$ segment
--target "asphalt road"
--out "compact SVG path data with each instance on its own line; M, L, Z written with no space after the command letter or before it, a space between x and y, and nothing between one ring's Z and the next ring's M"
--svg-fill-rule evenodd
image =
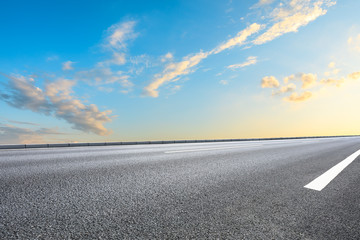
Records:
M5 150L0 150L0 239L360 239L360 158L359 156L323 189L318 191L303 187L360 149L360 137L349 138L309 139L270 141L232 142L94 147Z

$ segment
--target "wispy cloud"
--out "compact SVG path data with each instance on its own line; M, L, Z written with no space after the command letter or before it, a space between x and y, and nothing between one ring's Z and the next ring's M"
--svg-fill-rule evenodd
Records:
M75 69L73 68L73 64L76 62L69 61L65 61L67 62L63 62L62 65L62 70L66 71L67 70L71 70Z
M262 34L252 42L256 45L263 44L272 40L284 34L291 32L297 32L300 27L305 26L319 17L327 13L327 8L335 4L337 1L325 0L312 1L308 0L293 0L283 3L281 7L275 8L272 12L270 16L275 23Z
M30 81L22 76L10 76L4 75L8 78L8 82L5 86L6 92L0 92L0 99L12 106L16 108L27 109L35 112L53 116L66 121L74 127L72 128L87 132L91 132L100 135L106 135L112 133L105 128L103 124L111 121L111 110L99 111L96 105L92 104L88 105L83 104L80 100L72 95L73 93L72 88L75 84L75 81L64 79L59 79L46 85L44 90L41 89L35 86L33 81Z
M242 63L236 64L231 65L227 66L227 68L232 69L242 68L247 66L256 64L257 62L257 57L255 56L251 56L249 57L248 57L246 61Z
M106 46L110 47L110 48L119 50L121 49L125 49L127 46L127 41L133 39L135 39L138 35L139 34L134 32L134 26L136 25L136 21L127 21L119 23L113 25L107 29L107 33L108 37L106 38L107 40Z
M24 125L39 126L39 124L30 122L21 121L11 120L7 120L8 122L16 124Z
M253 23L245 29L239 32L235 37L231 38L225 42L217 46L217 47L210 51L211 54L216 54L228 49L230 49L236 46L240 46L244 44L248 37L256 33L261 30L264 26L256 23Z
M104 67L108 67L112 65L124 65L127 61L125 52L127 51L127 46L129 41L134 39L139 35L134 30L136 23L135 21L124 21L126 22L121 22L113 25L109 27L106 31L106 37L103 44L104 49L111 52L111 57L103 61L97 63L97 66Z
M249 9L252 9L262 7L270 4L274 2L274 0L260 0Z
M49 136L63 135L66 133L59 132L57 128L43 128L33 129L20 127L8 124L1 124L0 122L0 143L5 144L13 144L20 143L24 144L37 143L43 143L44 141L44 137Z
M209 53L200 51L202 52L200 52L192 56L187 56L183 58L183 61L176 63L172 63L168 64L162 73L160 74L155 75L155 80L145 87L143 93L145 96L158 97L158 93L157 89L162 85L167 82L172 81L177 81L179 76L185 75L191 72L193 67L200 63L200 61L207 57Z
M360 52L360 34L358 34L358 35L350 37L349 37L347 42L351 50L358 52Z
M158 88L162 85L167 82L176 81L182 76L193 72L193 68L197 65L204 59L213 54L217 54L227 49L244 44L244 43L249 36L259 31L261 27L259 24L253 24L243 30L239 32L236 36L221 44L215 48L210 51L206 52L201 51L197 54L185 56L182 61L175 63L171 63L166 66L162 73L154 75L154 80L148 85L144 88L143 95L148 96L155 97L159 97Z
M297 93L292 93L289 97L285 97L284 99L285 101L294 102L302 102L307 100L312 97L312 93L310 91L306 91L304 92L299 94Z
M226 80L220 80L219 83L223 85L228 85L228 81Z
M52 55L54 56L50 56L46 58L46 61L50 62L51 61L55 61L59 59L60 58L56 55Z
M75 79L88 82L89 84L100 85L104 85L118 83L123 88L130 90L131 87L133 87L133 84L129 79L130 76L125 74L121 71L117 71L115 72L110 69L112 68L96 68L86 71L81 71L77 73L76 72Z
M189 55L183 58L183 61L176 63L172 63L166 66L162 73L156 74L152 82L144 88L143 95L154 97L159 97L158 88L165 83L179 80L181 76L193 72L192 68L199 64L204 59L213 54L217 54L227 49L243 45L249 37L263 29L267 30L259 36L249 43L248 48L252 45L260 45L273 40L282 35L291 32L297 32L300 27L305 26L319 17L326 14L328 8L336 3L334 0L319 0L315 1L305 0L292 0L281 4L271 12L270 17L269 17L271 26L267 29L265 24L261 25L256 23L252 24L245 29L241 31L234 37L228 40L207 52L200 51L200 52L194 55ZM269 4L273 1L258 1L259 6ZM238 67L242 67L241 63Z

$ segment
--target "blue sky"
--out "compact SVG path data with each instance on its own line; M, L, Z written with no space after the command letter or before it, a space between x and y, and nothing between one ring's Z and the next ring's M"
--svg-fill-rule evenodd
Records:
M0 143L77 142L189 139L235 138L360 134L360 115L356 107L360 99L360 17L357 10L360 6L359 1L312 0L208 1L7 1L2 4L0 17L2 37L0 41Z

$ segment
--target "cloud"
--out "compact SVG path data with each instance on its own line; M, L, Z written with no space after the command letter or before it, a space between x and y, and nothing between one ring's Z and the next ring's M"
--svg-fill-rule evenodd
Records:
M295 75L293 74L289 76L288 76L283 79L284 83L286 84L290 81L294 79L295 79Z
M39 126L39 124L28 122L20 121L12 120L8 120L8 122L16 124L24 125Z
M70 80L62 79L51 83L46 86L46 93L51 102L54 107L55 116L61 119L65 120L69 123L73 125L74 128L85 132L91 132L95 133L99 135L107 135L112 133L106 129L103 124L112 120L109 116L111 114L111 110L100 112L95 104L85 105L79 100L75 98L71 95L73 86L75 82Z
M272 94L273 96L282 94L292 92L296 89L296 85L292 83L289 84L285 86L283 86L278 90L273 92Z
M16 108L23 109L28 109L34 112L42 113L49 116L52 110L51 105L46 98L46 96L42 90L34 85L33 81L31 81L22 76L10 76L3 74L1 74L10 80L5 86L8 91L0 91L0 100L2 100L11 106Z
M257 45L263 44L272 40L284 34L291 32L296 32L301 27L316 19L320 16L326 14L327 8L335 4L337 2L330 0L319 0L314 2L309 0L292 0L287 3L282 3L279 8L275 8L270 15L271 21L275 23L262 34L250 43ZM216 54L228 49L245 44L248 37L258 32L267 26L254 23L241 31L234 37L219 45L210 51L206 52L201 51L194 55L189 55L183 58L183 61L176 63L172 63L166 66L162 73L155 75L153 81L144 88L143 95L154 97L159 97L158 88L165 83L179 80L181 76L192 72L191 68L192 68L201 62L201 60L207 58L209 55ZM268 3L271 1L261 1L257 3L264 4ZM195 58L196 60L190 62L190 58Z
M328 65L329 68L334 68L336 64L334 63L336 62L330 62Z
M333 5L337 2L334 1L326 0L311 1L309 0L292 0L287 4L283 4L283 7L276 8L272 11L271 16L272 20L276 22L262 34L253 41L254 44L257 45L263 44L272 40L284 34L291 32L297 32L300 27L305 26L319 17L326 14L327 10L321 7L328 7Z
M107 29L107 33L108 37L106 38L107 42L106 45L111 48L114 49L118 50L122 49L126 49L128 40L135 39L138 35L138 34L134 32L134 26L136 25L136 21L125 21L127 22L118 23L113 25Z
M92 104L88 105L83 104L80 100L73 96L73 92L72 88L77 82L65 79L62 79L46 84L45 91L35 86L34 83L22 76L12 77L5 75L9 79L8 84L5 85L8 93L0 92L0 99L4 101L11 106L21 109L27 109L35 112L53 116L66 121L74 128L86 132L91 132L100 135L106 135L112 133L104 127L103 124L111 121L111 110L99 111L96 105Z
M228 81L226 80L220 80L219 83L223 85L228 85Z
M158 93L157 89L162 85L167 82L172 81L177 81L179 76L185 75L191 72L192 72L192 68L198 64L202 59L206 58L209 54L210 53L200 51L200 52L192 56L187 56L183 58L183 61L176 63L172 63L168 64L162 73L160 74L155 75L155 80L149 84L149 85L144 88L143 95L148 96L154 97L158 97Z
M350 74L349 73L348 78L355 80L356 80L360 78L360 72L354 72Z
M60 58L56 55L52 55L54 56L50 56L46 58L46 61L49 61L47 62L51 61L55 61L59 59Z
M317 75L315 74L310 73L306 74L305 73L301 74L301 81L303 82L302 87L304 89L310 88L311 87L315 85L317 79Z
M259 0L259 2L258 2L251 7L249 8L252 9L262 7L270 4L274 2L274 0Z
M295 75L293 74L291 75L286 77L283 79L284 83L288 83L290 81L294 80L298 80L302 81L302 88L305 89L309 88L315 85L315 84L317 80L317 76L316 74L308 73L307 74L303 73L299 73Z
M173 59L173 54L169 52L168 53L161 57L161 62L165 62L170 61Z
M0 122L0 143L5 144L18 144L20 143L25 144L36 143L40 143L44 142L44 135L47 136L63 135L66 133L59 132L57 128L44 128L34 129L18 127L13 125L5 124L1 124Z
M169 63L165 68L162 73L154 75L154 80L148 85L144 88L143 93L144 96L159 97L158 88L165 83L173 81L174 82L180 79L181 76L191 73L193 70L192 68L199 64L202 60L213 54L217 54L227 49L243 44L249 36L259 31L261 27L259 24L253 24L243 30L239 32L236 37L232 38L208 52L201 51L196 54L192 55L188 55L184 57L182 61L175 63Z
M252 65L257 63L257 57L255 56L251 56L246 59L248 60L244 62L239 64L235 64L227 66L227 68L231 69L242 68L247 66Z
M255 33L256 33L264 27L263 25L260 25L256 23L253 23L245 29L241 31L234 37L221 44L209 52L212 54L216 54L221 52L227 49L229 49L233 47L243 45L247 38Z
M322 84L329 85L334 85L338 87L339 87L344 83L344 79L337 80L333 79L329 79L331 78L327 79L323 79L319 82Z
M273 76L267 76L263 78L262 77L261 83L261 87L264 88L276 88L280 86L279 81Z
M349 37L347 42L351 50L353 50L357 52L360 52L360 34L356 35L358 36L353 37Z
M292 93L289 97L285 97L284 99L285 101L294 102L300 102L305 101L312 97L312 93L308 91L306 91L300 94L296 93Z
M126 54L128 41L134 39L139 35L134 30L136 23L135 21L127 21L119 23L110 26L106 31L107 38L106 36L103 46L104 49L111 52L111 57L106 60L98 62L97 65L99 67L108 67L112 65L122 65L126 63Z
M133 84L129 79L130 76L124 74L122 71L118 71L114 72L109 68L95 68L90 70L78 72L75 77L75 79L85 81L91 83L91 84L100 85L119 83L123 88L129 88L133 87Z
M72 70L74 69L72 65L76 62L69 61L65 61L67 62L63 62L62 65L62 70L66 71L67 70Z

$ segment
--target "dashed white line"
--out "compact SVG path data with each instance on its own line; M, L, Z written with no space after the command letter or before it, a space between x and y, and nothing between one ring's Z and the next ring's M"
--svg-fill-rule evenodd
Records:
M339 163L334 166L330 169L305 186L303 187L310 189L320 191L324 188L342 171L360 155L360 150L359 150L354 153Z
M258 144L256 145L247 145L249 146L243 145L238 146L224 147L207 148L202 148L190 149L182 150L168 151L164 153L173 153L190 152L203 151L220 150L224 149L239 148L249 148L261 146L264 144Z

